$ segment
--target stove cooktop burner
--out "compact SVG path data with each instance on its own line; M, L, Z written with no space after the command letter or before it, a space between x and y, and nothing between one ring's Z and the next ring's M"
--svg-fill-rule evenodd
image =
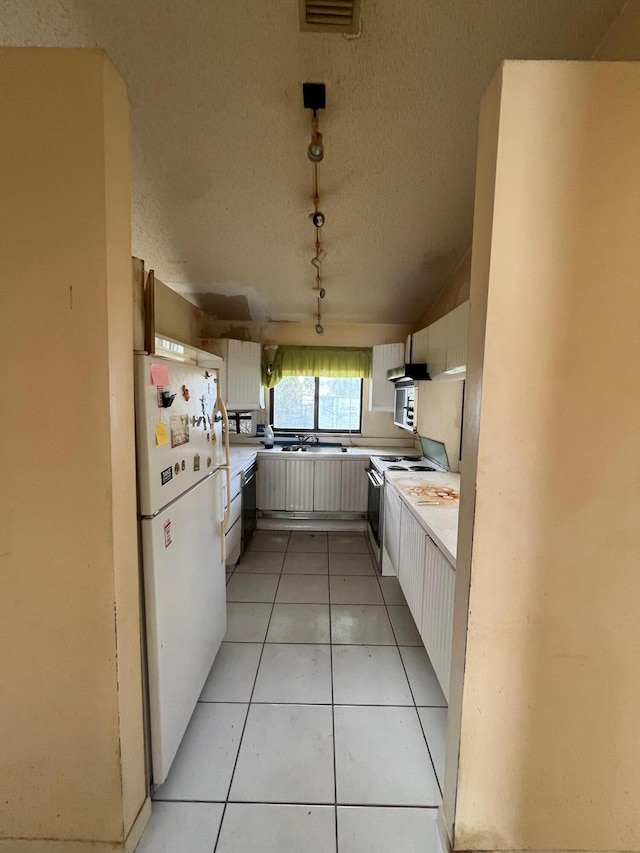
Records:
M401 461L414 462L420 462L422 458L423 457L417 456L403 456Z
M407 470L406 466L398 465L389 465L388 469L386 470L393 471L402 471Z
M377 457L380 461L385 462L397 462L401 461L401 458L396 456L379 456L381 457Z
M420 471L435 472L436 470L435 468L424 465L411 465L408 470L415 471Z

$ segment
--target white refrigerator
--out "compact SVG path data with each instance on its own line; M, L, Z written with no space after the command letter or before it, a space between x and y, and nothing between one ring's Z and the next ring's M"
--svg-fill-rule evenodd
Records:
M222 437L222 422L214 419L217 388L214 371L181 364L154 356L136 355L136 434L140 523L142 546L152 769L153 785L164 783L226 630L226 591L225 587L223 482L227 463Z

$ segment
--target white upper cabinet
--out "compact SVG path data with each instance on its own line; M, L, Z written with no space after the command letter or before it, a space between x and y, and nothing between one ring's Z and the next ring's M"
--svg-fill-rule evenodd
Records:
M467 301L443 317L427 327L426 358L431 379L463 379L466 369L469 302Z
M264 390L262 386L261 363L261 345L255 342L230 339L207 340L207 345L224 358L224 366L220 371L222 382L222 391L227 409L231 411L249 411L264 408Z
M372 363L370 389L369 411L378 412L394 412L394 384L388 380L386 374L388 369L404 364L405 354L405 343L377 345L372 347Z
M426 363L430 367L428 363L428 353L429 327L425 327L412 335L412 340L411 363Z

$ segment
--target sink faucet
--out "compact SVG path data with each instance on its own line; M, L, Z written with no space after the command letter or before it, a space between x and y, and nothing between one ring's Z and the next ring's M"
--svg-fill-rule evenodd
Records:
M304 445L307 443L313 443L317 445L320 441L316 435L297 435L296 437L300 444L300 445Z

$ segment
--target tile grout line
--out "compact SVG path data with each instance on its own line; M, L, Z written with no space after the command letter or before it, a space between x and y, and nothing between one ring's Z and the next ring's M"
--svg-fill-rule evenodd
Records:
M271 609L264 637L261 646L260 654L242 731L239 742L226 798L223 802L223 809L214 849L214 853L218 848L222 828L225 817L226 808L229 803L239 803L252 802L256 804L273 805L296 805L296 803L262 803L262 801L248 801L229 799L250 711L253 704L258 705L263 704L321 705L326 707L328 703L268 703L254 702L253 698L263 656L267 641L268 632L271 624L279 588L284 572L284 566L291 541L291 530L287 542L273 598L271 602ZM332 741L334 776L334 812L336 853L339 846L338 831L337 770L335 731L335 710L336 706L334 684L333 655L332 608L334 604L331 597L331 572L314 575L327 577L328 591L329 637L331 687ZM397 706L407 708L413 707L416 711L419 723L431 762L439 790L440 785L419 713L415 696L400 649L401 649L393 624L390 617L389 606L384 596L379 575L374 562L374 572L383 602L378 605L365 605L384 607L388 617L393 637L393 643L386 644L378 644L364 643L347 645L364 647L379 645L383 648L395 647L398 651L413 704ZM438 809L438 806L407 805L397 806L386 804L356 803L344 803L343 805L388 808L410 808L420 810ZM286 575L313 576L306 572L291 572ZM318 602L280 602L294 604L318 604ZM368 575L347 575L343 571L338 576L342 575L346 577L364 577ZM323 805L318 803L297 803L297 805L312 806ZM361 707L390 707L385 704L374 706L369 703ZM327 542L327 569L329 569L329 561L330 555ZM347 606L366 606L351 602ZM238 602L242 603L270 603L268 602ZM254 574L276 574L276 572L268 573L263 572ZM368 553L371 558L369 545L367 541ZM237 569L236 565L229 579ZM199 802L194 800L185 802ZM239 702L233 704L245 704Z
M328 802L286 801L288 802L253 800L211 800L197 799L193 800L177 799L157 799L153 802L175 803L192 804L192 803L222 805L228 804L233 805L251 805L284 806L292 805L296 806L329 808L333 808L336 804ZM357 801L340 803L340 807L354 807L366 809L370 808L395 809L408 809L428 811L438 809L439 806L408 804L368 803Z
M413 707L415 711L420 729L422 733L438 788L442 798L442 790L436 769L435 764L418 709L415 696L400 648L394 627L390 617L388 607L380 581L382 575L376 571L376 576L391 627L394 638L396 641L396 646L413 701ZM403 707L411 707L409 706L400 706Z
M329 609L329 639L330 661L331 693L332 740L333 763L334 777L334 815L335 837L336 853L338 853L339 848L338 831L337 790L337 773L336 750L335 725L335 702L334 687L333 664L333 645L332 622L331 583L331 576L329 572L329 557L328 540L327 543L327 578Z
M212 853L216 853L225 817L231 791L233 781L250 712L252 700L264 651L267 636L273 614L278 589L290 538L287 539L287 546L284 551L282 561L281 570L275 592L270 613L263 640L257 667L253 682L243 726L239 741L227 792L219 825L214 847Z

